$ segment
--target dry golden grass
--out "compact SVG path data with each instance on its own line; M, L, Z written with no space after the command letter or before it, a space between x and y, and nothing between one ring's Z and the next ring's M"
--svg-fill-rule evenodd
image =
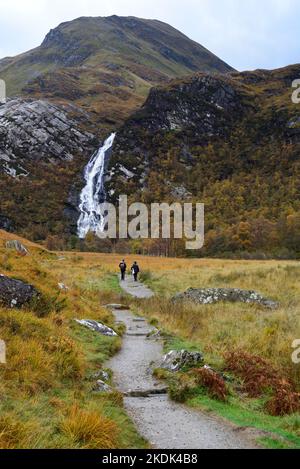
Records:
M98 398L90 392L92 384L85 378L100 368L104 360L120 347L119 340L114 339L102 341L75 324L74 318L86 318L95 319L113 326L113 318L110 312L100 305L118 297L117 293L109 292L109 287L102 283L108 271L99 268L81 259L79 254L73 255L67 254L65 259L60 260L61 254L50 253L42 248L19 237L0 231L0 273L23 280L34 285L43 295L44 301L23 310L0 308L0 338L6 342L7 356L7 364L0 364L0 448L36 448L40 447L75 448L113 448L118 445L121 425L125 425L130 428L121 434L121 444L125 447L144 445L126 418L122 409L122 399L115 395L105 401L107 406L114 409L109 417L100 399L96 410L89 404ZM21 257L14 251L4 248L7 239L19 239L30 251L29 256ZM62 293L58 286L59 281L68 285L68 290Z
M23 449L32 446L33 441L32 440L33 435L37 432L37 428L34 424L30 423L23 423L18 419L16 415L2 415L0 418L0 448L3 449L16 449L14 448Z
M79 444L81 447L91 449L110 449L117 448L118 444L118 438L119 430L116 424L111 420L103 416L100 412L92 411L87 411L80 409L77 405L73 405L68 411L67 416L62 421L60 425L60 431L66 435L69 439L73 440L74 445Z

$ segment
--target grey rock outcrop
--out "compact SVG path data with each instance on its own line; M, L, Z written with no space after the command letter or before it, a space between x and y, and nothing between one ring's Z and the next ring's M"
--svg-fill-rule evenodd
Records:
M213 288L201 289L190 288L186 292L178 294L173 297L173 302L188 301L198 304L212 304L220 302L239 302L251 304L258 304L270 309L276 309L280 305L275 301L265 298L260 294L254 291L237 289L223 288Z
M224 135L224 125L224 117L230 118L230 113L240 113L241 109L240 98L232 84L226 77L216 77L203 74L194 75L187 83L182 83L179 87L168 94L163 89L157 88L153 88L150 92L149 96L145 104L144 111L146 115L145 123L149 129L156 130L162 129L167 130L175 130L180 131L186 128L193 128L198 134Z
M38 291L31 285L30 285L18 280L12 279L3 275L0 275L0 303L4 306L10 308L20 308L25 305L30 303L34 298L38 298L40 295Z
M18 98L8 100L6 104L0 106L0 171L13 177L22 176L28 176L30 170L28 164L40 160L54 163L58 161L72 161L75 155L81 154L85 156L91 154L99 144L95 142L95 137L90 133L81 130L77 121L68 117L66 109L52 104L44 100L25 100Z
M80 320L76 319L75 321L79 324L88 328L103 335L108 336L115 337L119 335L114 331L114 330L103 324L94 320Z
M6 242L6 248L9 249L15 250L16 252L22 256L26 256L29 252L25 246L18 240L10 240Z
M201 352L190 352L185 350L177 351L173 350L164 356L161 363L159 367L167 370L172 372L176 372L186 367L190 368L191 367L195 367L204 364L204 358Z

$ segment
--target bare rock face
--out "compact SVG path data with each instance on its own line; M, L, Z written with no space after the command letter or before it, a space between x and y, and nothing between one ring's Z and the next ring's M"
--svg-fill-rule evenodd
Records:
M31 285L25 283L21 281L12 279L3 275L0 275L0 304L6 307L11 308L20 308L25 305L30 303L30 301L40 296L39 292Z
M77 121L70 119L64 109L43 100L36 100L30 101L17 98L11 100L0 106L0 171L13 176L28 176L29 172L27 165L30 161L44 161L49 162L72 161L75 155L80 154L85 155L93 152L95 148L95 137L91 134L80 129Z
M262 295L254 291L243 290L239 289L219 288L198 289L190 288L186 292L178 294L172 298L174 302L182 301L189 301L198 304L212 304L220 302L237 302L258 304L270 309L276 309L279 305L278 303L272 300L264 298Z
M187 166L193 162L193 157L189 146L192 141L204 146L218 139L222 141L228 140L233 128L248 110L248 106L243 105L244 90L237 88L230 76L212 75L199 73L180 81L175 81L163 87L152 88L146 101L142 108L132 115L118 131L110 159L106 176L106 189L112 202L127 189L129 180L131 187L139 188L143 187L158 155L164 153L165 149L158 151L165 133L173 138L178 138L178 143L182 148L182 158ZM190 197L188 189L184 186L170 186L170 193L174 199L185 199Z
M204 359L202 353L198 352L190 352L185 350L177 351L173 350L164 356L161 365L160 363L160 368L162 368L172 372L176 372L186 367L190 368L200 366L198 365L203 365Z
M242 111L240 100L240 96L232 85L231 81L225 77L218 76L216 77L203 74L199 74L192 77L187 83L183 83L167 92L163 89L154 87L151 91L143 109L140 113L144 119L143 123L147 128L155 131L163 129L168 131L172 130L181 131L188 128L200 135L222 136L226 134L226 128L233 119L232 114L240 114Z

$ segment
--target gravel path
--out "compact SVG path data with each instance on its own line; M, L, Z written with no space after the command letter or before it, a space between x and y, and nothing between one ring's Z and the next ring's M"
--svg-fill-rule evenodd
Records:
M159 360L163 354L161 342L147 339L146 335L151 329L144 319L136 317L129 311L113 310L117 321L125 323L127 330L125 334L121 351L109 361L108 366L114 372L114 381L117 388L125 394L124 403L128 414L132 419L141 435L145 437L154 448L163 449L241 449L256 448L255 444L244 434L231 425L226 423L215 417L190 409L186 406L177 404L170 400L164 391L163 384L153 377L150 368L150 364ZM127 292L133 290L135 296L142 298L144 292L149 298L149 289L140 283L132 287L130 278L121 284Z
M132 296L139 298L149 298L155 295L154 294L147 286L146 286L140 282L134 282L133 277L130 275L126 275L125 281L120 281L120 285L125 292Z

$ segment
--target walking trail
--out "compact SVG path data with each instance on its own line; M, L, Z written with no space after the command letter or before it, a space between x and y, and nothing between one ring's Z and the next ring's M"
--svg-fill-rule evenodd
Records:
M147 335L152 329L143 318L137 317L129 311L114 309L113 312L117 321L124 323L127 331L124 337L123 344L121 351L109 361L108 366L114 373L114 382L116 386L124 395L124 404L127 412L134 422L141 435L148 440L153 448L162 449L241 449L256 448L255 443L242 431L218 418L197 411L176 403L169 399L163 384L154 378L150 369L152 362L157 362L162 358L163 352L161 341L147 339ZM138 298L150 298L154 293L140 282L134 283L130 277L120 284L126 292Z

